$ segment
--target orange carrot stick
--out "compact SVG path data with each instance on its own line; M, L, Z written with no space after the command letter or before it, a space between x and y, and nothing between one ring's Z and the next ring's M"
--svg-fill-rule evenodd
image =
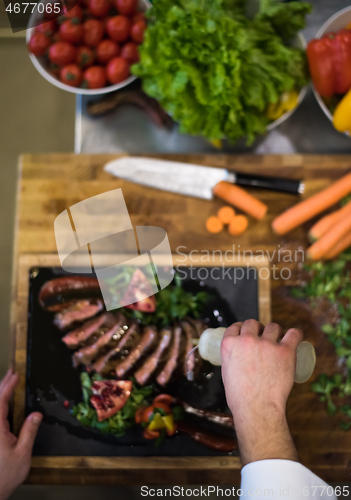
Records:
M260 220L265 216L268 207L263 203L259 200L241 188L237 186L227 182L221 180L213 189L213 193L217 196L223 199L227 202L247 213L252 216Z
M325 257L332 248L345 236L351 231L351 214L348 217L340 219L336 224L307 250L308 257L314 260L318 260Z
M337 223L341 218L346 217L351 213L351 201L342 208L332 213L327 215L322 218L310 229L309 234L309 238L312 242L317 240Z
M210 233L215 234L221 232L223 229L223 224L218 217L214 216L212 216L208 218L206 222L206 228Z
M324 257L326 259L333 259L345 250L351 246L351 232L350 232L340 239L338 243L327 252Z
M273 221L272 226L275 232L282 235L287 233L335 204L351 192L351 172L337 181L327 188L305 200L284 212Z
M247 217L243 215L236 215L233 220L230 222L228 230L231 235L235 236L243 233L247 228L249 223Z
M236 214L233 208L228 206L223 206L218 210L217 215L218 217L224 225L229 224L234 218Z

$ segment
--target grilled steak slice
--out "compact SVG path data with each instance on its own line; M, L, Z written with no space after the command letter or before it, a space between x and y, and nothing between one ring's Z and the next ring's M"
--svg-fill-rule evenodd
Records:
M126 318L120 313L115 316L111 314L112 318L105 326L105 329L102 335L98 338L96 342L81 349L74 354L72 358L73 364L76 367L81 364L87 365L93 362L98 357L104 354L106 348L111 340L119 340L124 334L128 327L126 323Z
M117 365L128 355L130 350L140 338L140 330L137 324L133 322L128 329L120 339L115 341L115 343L109 351L104 355L98 358L95 362L92 367L95 371L103 376L109 375L111 371L115 369ZM109 345L112 345L113 339L109 343Z
M154 346L158 338L158 332L155 326L148 326L143 329L142 335L140 339L130 352L128 356L116 367L116 374L118 378L123 378L127 372L131 370L135 366L137 362L141 360L143 356L147 354Z
M89 299L87 300L79 300L69 307L55 314L54 323L60 330L66 330L75 323L84 321L95 316L98 312L102 311L104 306L102 301L99 299Z
M105 313L93 319L88 321L76 329L66 334L62 339L62 340L69 348L74 349L80 345L85 343L105 322L109 316L109 313Z
M140 385L144 385L150 378L155 371L158 365L162 363L162 359L171 341L172 335L172 328L163 328L160 333L160 338L157 346L154 352L149 355L142 365L137 371L134 376L136 380Z
M164 366L159 374L156 379L159 385L164 386L169 382L181 362L182 363L184 360L184 335L182 329L179 325L176 325L173 331L173 341L170 348L168 352L168 357L166 362Z

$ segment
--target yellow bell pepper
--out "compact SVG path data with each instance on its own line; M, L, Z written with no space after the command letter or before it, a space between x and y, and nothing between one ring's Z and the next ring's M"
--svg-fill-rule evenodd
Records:
M340 102L336 108L334 113L333 120L333 124L336 129L340 132L346 132L351 133L351 88L349 91Z
M174 430L174 421L172 413L162 417L163 420L166 428L169 432L173 432Z
M166 425L163 418L160 413L156 413L153 419L150 423L148 427L149 430L151 431L158 430L164 428L166 428Z
M282 116L287 112L290 111L296 107L298 103L298 94L296 90L292 90L283 93L280 99L277 103L271 103L267 110L267 116L270 120L274 121L278 119Z

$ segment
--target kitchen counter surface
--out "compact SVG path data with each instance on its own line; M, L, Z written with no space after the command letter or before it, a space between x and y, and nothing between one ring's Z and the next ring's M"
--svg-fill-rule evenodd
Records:
M351 152L351 142L349 138L337 132L319 107L319 106L310 88L304 100L292 116L284 123L266 135L259 138L251 147L247 147L244 140L233 146L227 145L222 149L218 150L203 138L179 134L176 127L171 131L159 128L153 124L145 114L132 106L126 106L104 116L92 118L86 112L87 103L93 99L89 96L78 96L76 103L76 120L75 153L118 153L127 152L136 154L145 153L228 153L283 154L303 153L328 154L343 154ZM349 0L310 0L314 7L313 13L309 16L307 26L303 33L307 40L313 38L318 30L327 19L337 11L350 5Z

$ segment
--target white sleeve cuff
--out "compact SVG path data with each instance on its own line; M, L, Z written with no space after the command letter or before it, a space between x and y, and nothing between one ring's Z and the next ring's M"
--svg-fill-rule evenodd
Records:
M271 500L288 500L292 499L297 500L314 500L318 499L327 500L336 500L336 496L332 487L328 485L322 480L308 469L299 463L292 461L275 459L277 460L264 460L250 463L242 468L241 475L241 498L258 499L267 498Z

